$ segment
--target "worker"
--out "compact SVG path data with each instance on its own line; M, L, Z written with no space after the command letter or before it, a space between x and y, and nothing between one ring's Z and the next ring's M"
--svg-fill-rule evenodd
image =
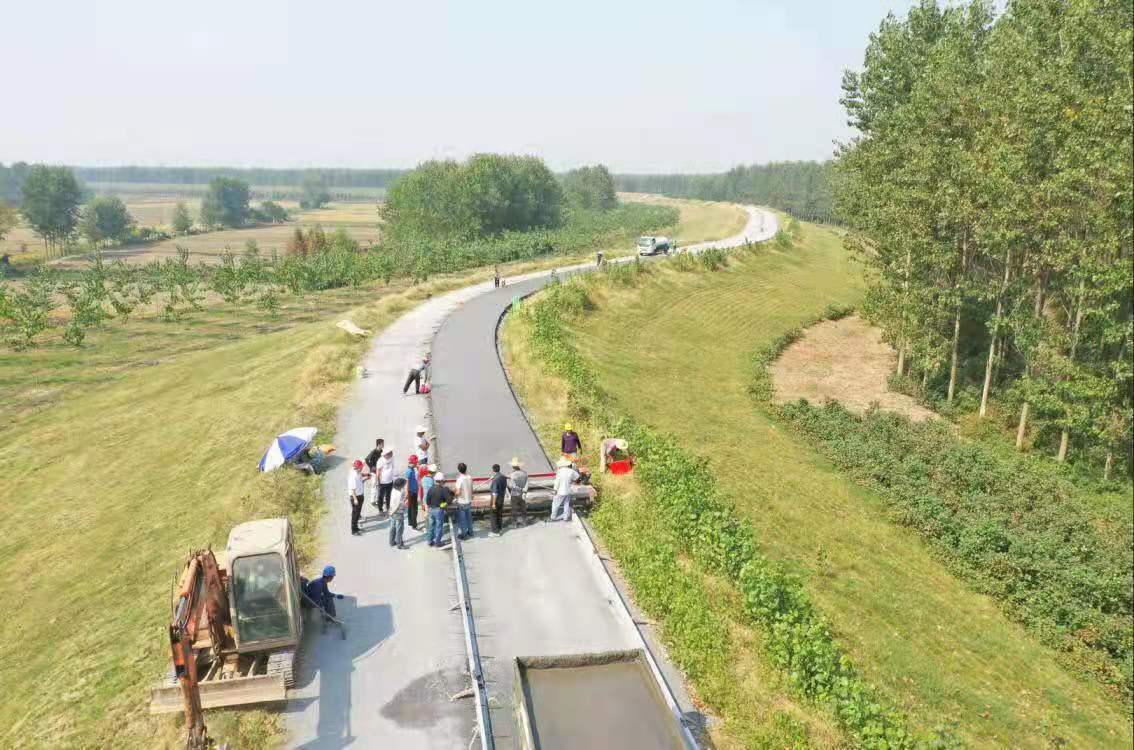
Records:
M333 593L329 587L336 574L334 565L326 565L322 572L322 577L309 581L304 588L304 593L308 600L307 605L317 607L324 613L333 617L337 616L334 599L344 599L343 595Z
M416 530L417 522L418 496L419 491L418 470L419 461L416 455L410 455L407 463L407 467L401 478L406 482L405 494L408 501L407 509L407 514L409 525Z
M500 536L502 529L502 515L505 495L507 487L507 479L501 472L500 464L493 464L492 469L493 474L490 479L490 490L492 502L491 533L495 536Z
M426 436L427 429L424 425L418 424L415 428L415 436L413 440L414 448L419 462L428 463L429 457L429 451L431 447L431 442Z
M458 473L456 485L457 527L458 538L463 540L472 537L472 506L473 492L472 477L468 474L467 465L462 462L457 465Z
M598 250L596 254L596 267L602 267L604 254L602 250Z
M394 452L392 448L386 448L376 467L377 471L378 494L374 503L378 509L380 514L389 511L391 495L395 473L395 469L393 456Z
M427 353L419 359L415 359L412 363L406 380L403 387L403 395L406 394L411 383L415 386L415 394L420 394L422 381L428 382L428 374L430 363L430 355Z
M421 504L424 509L426 517L426 537L429 538L432 530L432 518L429 514L429 510L426 504L426 498L429 491L434 485L434 476L438 470L436 464L428 464L419 474Z
M572 520L572 503L574 491L573 483L579 480L581 476L568 458L564 457L559 459L554 484L554 496L550 521L559 521L562 514L562 520L568 521Z
M359 521L364 500L365 480L368 475L365 470L365 464L360 460L356 459L348 476L347 489L351 507L351 517L350 526L352 535L360 535Z
M525 526L527 523L526 502L524 497L528 482L528 475L523 469L522 463L518 457L513 457L511 461L512 471L508 478L507 485L510 497L510 510L511 524L514 528L519 526L519 520L522 520Z
M366 456L365 461L371 473L376 473L376 466L384 451L384 438L377 438L375 441L375 448L370 451Z
M400 549L407 549L403 541L407 503L413 503L408 490L407 482L405 477L397 477L393 482L391 498L391 507L389 539L390 546L395 546Z
M426 498L426 504L429 509L430 534L428 545L441 548L444 535L445 517L448 508L453 500L453 493L444 483L444 475L440 471L432 475L433 483Z
M501 277L499 265L498 264L494 266L494 288L499 288L501 285Z
M577 459L582 448L581 440L571 424L565 424L561 439L561 450L563 454L572 458Z

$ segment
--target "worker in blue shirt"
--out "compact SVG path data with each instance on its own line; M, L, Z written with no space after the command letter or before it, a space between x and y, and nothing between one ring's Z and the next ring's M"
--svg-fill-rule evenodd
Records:
M405 489L407 501L407 508L408 522L411 528L417 531L417 518L419 502L418 497L419 492L418 475L418 467L419 461L417 456L412 454L409 456L407 468L403 475L406 480L406 485Z
M333 593L329 587L336 574L334 565L326 565L323 570L321 577L308 582L304 590L306 597L310 600L309 604L319 607L326 615L336 616L334 599L343 599L343 595Z

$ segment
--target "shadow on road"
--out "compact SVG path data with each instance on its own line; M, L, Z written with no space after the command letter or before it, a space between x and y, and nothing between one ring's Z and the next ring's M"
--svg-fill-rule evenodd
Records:
M288 701L286 713L305 712L312 703L317 703L316 738L298 746L304 750L336 750L352 743L356 738L351 735L351 718L352 706L351 683L355 663L373 652L393 635L395 628L392 609L387 603L357 607L355 597L348 595L336 603L338 616L345 625L345 640L338 624L321 625L315 612L308 611L299 668L296 677L296 692L300 697Z

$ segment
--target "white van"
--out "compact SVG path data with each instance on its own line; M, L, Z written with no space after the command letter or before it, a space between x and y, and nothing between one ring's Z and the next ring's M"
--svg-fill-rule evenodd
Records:
M650 256L658 254L669 254L671 247L670 240L665 237L641 236L638 241L638 252L640 256Z

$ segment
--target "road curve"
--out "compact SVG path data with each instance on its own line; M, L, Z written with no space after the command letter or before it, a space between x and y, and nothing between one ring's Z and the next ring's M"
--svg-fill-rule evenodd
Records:
M546 285L549 275L543 272L510 278L506 289L496 291L490 282L473 285L429 300L401 317L375 338L362 364L365 375L357 380L339 414L336 438L340 459L324 476L327 509L322 528L324 550L317 566L329 561L338 567L337 590L345 595L339 611L348 625L345 641L335 632L308 628L295 689L284 712L291 746L305 749L354 747L451 748L468 746L477 725L472 700L450 700L469 685L464 636L449 554L427 547L419 534L407 529L405 552L388 547L386 520L372 517L363 523L364 535L351 536L345 486L349 460L366 454L377 436L394 448L396 462L404 466L416 423L432 424L445 470L463 460L477 473L518 453L534 471L547 467L547 459L512 394L496 354L495 331L512 298ZM580 527L563 524L535 526L463 545L489 692L497 747L512 747L510 662L514 656L634 647L639 637ZM435 361L433 415L426 397L401 395L402 380L412 358L431 348ZM683 248L691 252L764 240L776 234L776 219L773 213L751 207L745 230L730 238ZM586 264L560 270L560 275L592 268ZM675 683L672 666L661 665Z

